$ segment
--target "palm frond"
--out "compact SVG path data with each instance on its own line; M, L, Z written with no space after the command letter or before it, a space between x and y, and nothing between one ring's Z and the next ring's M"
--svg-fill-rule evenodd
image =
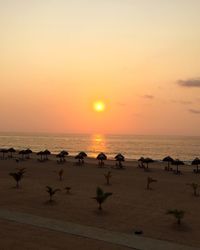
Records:
M54 194L59 191L62 191L59 189L54 189L52 192L52 194Z
M111 192L107 192L105 193L104 194L104 200L108 199L106 198L112 195L112 193Z
M97 196L103 196L104 192L103 191L100 187L97 187L96 192Z

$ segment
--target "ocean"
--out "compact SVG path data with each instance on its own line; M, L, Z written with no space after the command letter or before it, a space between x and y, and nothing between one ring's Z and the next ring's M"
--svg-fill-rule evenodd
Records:
M69 134L34 134L0 133L0 148L6 148L13 147L18 150L30 148L32 151L36 152L47 149L56 154L62 150L67 150L71 156L80 151L85 151L91 157L96 157L99 152L103 152L107 154L108 158L112 159L119 152L125 155L126 159L132 160L140 158L141 156L146 157L150 157L156 160L160 160L167 155L186 161L191 161L196 157L200 157L200 137L178 136L161 136L139 135L105 135L95 134L91 135Z

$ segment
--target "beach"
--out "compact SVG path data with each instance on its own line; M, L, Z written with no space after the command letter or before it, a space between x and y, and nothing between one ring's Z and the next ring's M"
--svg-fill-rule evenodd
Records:
M84 166L78 166L75 159L71 157L66 158L66 162L62 164L58 164L55 155L51 155L48 161L43 162L39 162L35 153L29 159L17 162L13 159L0 160L0 194L1 196L0 205L2 209L30 214L93 227L131 234L136 230L143 230L143 236L152 238L165 240L196 247L200 247L199 230L200 221L199 216L199 197L194 197L191 187L185 184L199 181L199 174L194 174L191 166L181 166L182 175L175 175L171 172L164 171L164 167L167 163L155 163L149 164L150 172L146 172L142 169L137 168L139 162L135 161L131 161L123 162L126 168L122 170L115 169L115 162L110 160L105 162L105 168L100 168L96 159L86 159ZM61 233L40 229L41 233L33 227L25 225L18 225L12 222L3 221L3 226L0 233L5 249L13 249L9 239L24 248L17 235L25 230L29 240L25 242L26 250L30 244L30 249L34 249L34 244L38 244L37 249L64 249L62 244L68 244L68 242L74 242L74 250L84 239L77 240L75 236L65 236ZM96 194L96 187L100 187L105 191L114 193L103 205L103 210L99 212L96 201L92 199ZM166 215L167 209L180 209L185 211L185 217L183 220L182 225L178 226L175 220L172 216ZM17 168L26 168L26 172L20 184L20 189L14 188L15 184L14 180L8 173L15 172ZM84 249L113 249L108 244L88 239ZM46 185L62 190L56 193L52 204L48 204L48 195L46 191ZM147 177L150 176L158 181L151 184L152 190L146 190ZM111 185L107 186L104 176L109 170L112 174L111 181ZM62 167L64 170L63 181L59 180L58 172ZM48 245L44 248L39 248L40 242L44 242L48 237ZM65 187L67 186L71 187L70 194L66 194ZM40 240L36 243L33 233ZM123 249L118 246L111 246L115 249ZM10 237L8 238L4 237L5 232ZM48 235L54 235L52 238ZM18 228L17 232L14 228Z

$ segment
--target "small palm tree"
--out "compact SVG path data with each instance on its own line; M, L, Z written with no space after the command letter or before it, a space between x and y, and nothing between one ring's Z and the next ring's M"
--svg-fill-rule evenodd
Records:
M174 216L175 218L176 220L177 218L177 224L180 225L181 224L181 220L184 218L185 212L186 211L174 209L173 210L169 210L168 209L167 214L170 214Z
M52 196L53 198L53 194L54 196L56 192L60 191L60 189L53 189L52 187L48 186L46 186L46 189L48 190L46 190L49 194L49 202L52 202L53 201Z
M63 168L62 170L61 168L58 174L59 174L59 180L62 181L64 172Z
M16 188L19 188L19 183L23 177L24 173L25 173L25 169L20 169L18 172L14 173L10 173L9 175L13 177L15 179L16 183Z
M112 171L108 171L108 173L106 174L104 174L106 180L106 184L109 185L110 185L110 178L112 177L111 172Z
M150 177L148 177L147 180L147 189L150 190L151 188L150 189L150 184L154 182L156 182L158 181Z
M102 206L101 206L104 201L105 203L105 201L108 197L112 195L113 194L109 192L105 192L99 187L97 187L96 192L96 197L93 197L93 199L95 199L99 205L98 209L101 210L102 210Z
M25 172L26 168L15 168L19 171L17 172L21 172L23 175Z
M194 196L198 196L198 195L197 191L200 186L199 184L195 183L189 183L185 185L191 186L193 190Z
M64 188L66 190L66 194L70 194L71 187L68 186Z

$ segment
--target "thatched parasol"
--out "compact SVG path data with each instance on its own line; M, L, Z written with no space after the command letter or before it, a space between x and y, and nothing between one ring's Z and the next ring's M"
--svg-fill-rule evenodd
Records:
M193 172L198 173L199 173L199 170L198 165L200 165L200 159L198 157L196 158L192 161L192 165L196 165L196 170Z
M168 164L167 168L166 168L169 172L170 168L170 162L172 164L174 160L172 157L168 156L162 159L164 160L161 161L165 162L169 163Z
M179 168L180 165L184 165L184 162L178 159L175 159L172 163L172 165L175 165L177 167L175 172L173 173L179 174L180 173Z
M52 154L51 153L50 151L46 149L47 150L43 151L44 155L45 155L45 159L48 160L48 155Z
M153 163L154 161L154 160L148 157L143 159L143 163L147 163L146 164L148 170L148 167L149 163Z
M97 159L98 161L99 159L99 164L100 166L104 165L104 162L102 161L107 160L107 156L102 152L98 154Z
M17 152L16 151L14 148L10 148L9 147L8 152L10 152L10 157L12 158L13 157L13 153Z
M115 159L118 163L118 165L121 169L123 166L121 165L123 164L121 163L125 161L125 157L120 153L118 153L115 157Z

